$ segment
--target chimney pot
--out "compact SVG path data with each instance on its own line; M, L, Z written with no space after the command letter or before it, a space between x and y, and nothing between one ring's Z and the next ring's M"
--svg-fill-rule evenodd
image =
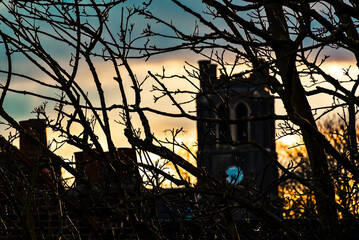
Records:
M217 80L217 65L215 64L211 64L211 62L207 60L200 60L202 61L198 61L200 74L200 78L201 80L200 85L203 90L207 90L210 85L215 84L216 84Z
M46 124L45 119L28 119L30 120L20 121L20 126L22 126L27 132L35 137L43 146L47 147L47 146ZM20 133L20 151L25 155L30 158L33 157L40 157L41 155L40 147L29 138L29 137L22 133Z

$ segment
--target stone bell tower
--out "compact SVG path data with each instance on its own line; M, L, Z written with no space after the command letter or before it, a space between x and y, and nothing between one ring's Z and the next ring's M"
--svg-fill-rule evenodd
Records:
M200 92L197 96L197 116L201 118L214 119L214 121L197 121L198 143L198 165L204 168L216 177L231 183L239 183L259 191L267 190L278 177L278 171L271 159L263 150L266 150L269 155L275 155L275 137L274 120L270 117L274 112L274 99L266 88L263 78L260 77L259 73L254 73L249 77L234 75L230 77L221 76L219 79L216 75L217 66L207 61L199 61L200 77ZM262 120L257 120L246 121L245 119L252 116L261 116Z

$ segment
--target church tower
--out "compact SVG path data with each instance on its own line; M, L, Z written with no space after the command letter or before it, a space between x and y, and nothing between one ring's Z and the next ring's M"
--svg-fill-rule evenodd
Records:
M248 78L238 75L234 75L230 78L222 76L218 79L216 75L217 70L217 66L207 61L199 61L200 77L200 92L197 97L197 117L204 119L197 122L198 142L198 166L204 167L207 171L216 177L231 183L239 183L257 191L271 190L272 193L276 193L277 189L269 189L274 181L278 179L278 171L268 154L272 156L275 155L275 136L274 121L270 115L274 114L274 99L269 92L259 74L255 73ZM255 119L245 121L252 116L259 116L263 119Z

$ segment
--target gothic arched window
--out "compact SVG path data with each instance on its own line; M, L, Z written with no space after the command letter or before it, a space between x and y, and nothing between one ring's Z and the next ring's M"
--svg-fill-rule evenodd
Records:
M241 122L238 122L236 125L236 136L238 141L248 140L249 136L249 123L245 121ZM242 103L240 103L236 106L235 111L235 115L236 119L240 119L249 115L249 110L246 104Z

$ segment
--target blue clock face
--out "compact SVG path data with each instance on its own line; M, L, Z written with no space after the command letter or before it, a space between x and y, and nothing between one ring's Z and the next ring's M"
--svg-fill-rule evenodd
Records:
M243 179L244 178L243 171L237 166L231 166L233 167L229 167L226 171L227 177L226 179L227 183L236 184L240 183Z

